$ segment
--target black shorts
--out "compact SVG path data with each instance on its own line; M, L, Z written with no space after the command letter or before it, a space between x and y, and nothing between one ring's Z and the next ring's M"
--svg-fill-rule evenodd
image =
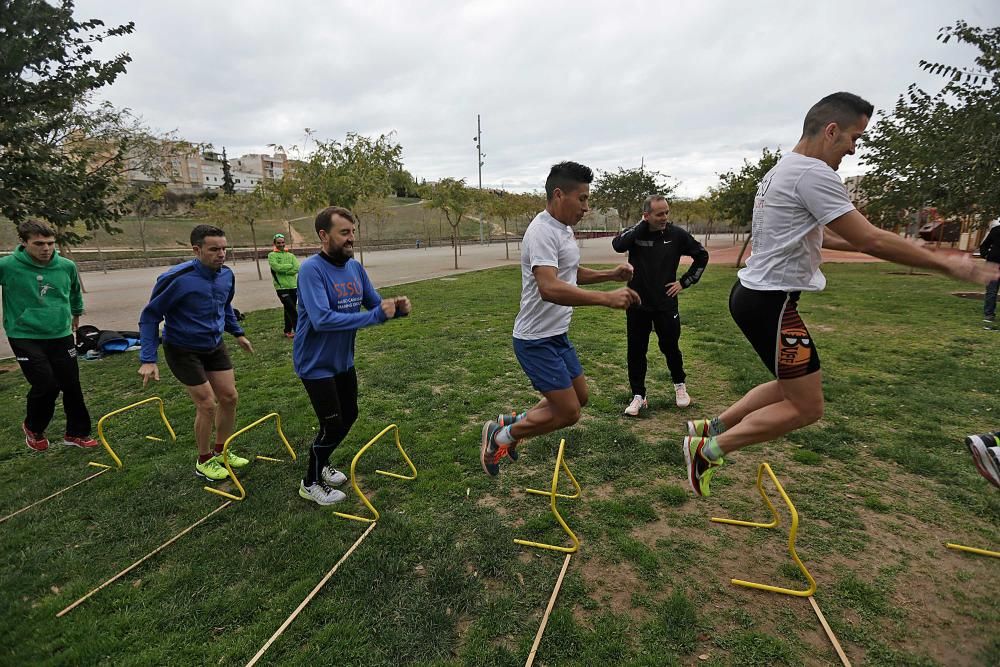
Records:
M730 293L729 307L731 315L770 372L778 379L792 379L802 377L820 370L820 359L812 337L797 311L797 303L801 292L763 291L746 288L738 280Z
M210 351L199 351L181 347L167 343L163 343L164 356L168 366L175 377L183 384L187 386L195 386L203 384L208 381L206 373L220 371L231 370L233 366L225 344L221 342L218 347Z

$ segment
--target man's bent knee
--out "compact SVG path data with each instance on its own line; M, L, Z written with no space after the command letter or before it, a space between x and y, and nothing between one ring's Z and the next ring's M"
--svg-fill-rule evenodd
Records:
M217 394L218 405L225 407L231 407L236 405L238 401L238 393L234 388L232 391L228 391Z

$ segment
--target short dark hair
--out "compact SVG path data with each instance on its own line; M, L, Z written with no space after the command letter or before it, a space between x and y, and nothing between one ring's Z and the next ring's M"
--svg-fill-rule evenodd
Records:
M647 213L651 212L653 202L658 201L664 201L669 205L669 199L665 196L661 194L650 194L644 200L642 206L642 212Z
M225 231L220 228L210 225L197 225L192 231L190 235L190 241L192 246L202 246L205 238L210 236L225 237Z
M55 237L55 232L48 223L38 220L27 220L18 224L17 229L18 235L22 242L27 242L32 236Z
M593 181L593 173L591 169L581 164L570 161L565 161L552 166L549 174L546 180L545 187L547 200L551 200L556 189L567 191L580 185L589 184Z
M825 97L811 107L805 118L803 128L803 137L817 136L831 121L843 129L849 126L863 115L870 119L874 112L874 106L870 103L857 95L846 92L836 92Z
M333 226L332 219L335 215L343 218L355 225L357 224L356 218L351 211L343 207L337 206L329 206L318 213L315 220L315 229L317 234L321 231L325 231L329 233Z

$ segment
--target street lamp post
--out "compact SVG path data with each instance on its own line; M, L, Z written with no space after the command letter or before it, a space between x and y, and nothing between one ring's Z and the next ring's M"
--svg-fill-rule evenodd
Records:
M486 155L482 152L481 129L481 116L477 113L477 136L472 139L476 142L478 169L478 189L482 191L482 168ZM484 242L482 211L480 211L479 219L480 233L480 244Z

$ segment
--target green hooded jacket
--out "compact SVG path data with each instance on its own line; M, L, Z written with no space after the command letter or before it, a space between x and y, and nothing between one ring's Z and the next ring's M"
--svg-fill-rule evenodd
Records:
M299 262L294 254L286 250L287 251L273 251L268 254L268 261L275 289L297 289L297 276L299 269Z
M0 286L2 294L3 323L6 335L10 338L43 339L54 339L72 335L72 317L82 315L84 308L81 285L76 264L54 252L52 259L46 264L39 264L25 250L23 246L18 246L13 253L0 259Z

